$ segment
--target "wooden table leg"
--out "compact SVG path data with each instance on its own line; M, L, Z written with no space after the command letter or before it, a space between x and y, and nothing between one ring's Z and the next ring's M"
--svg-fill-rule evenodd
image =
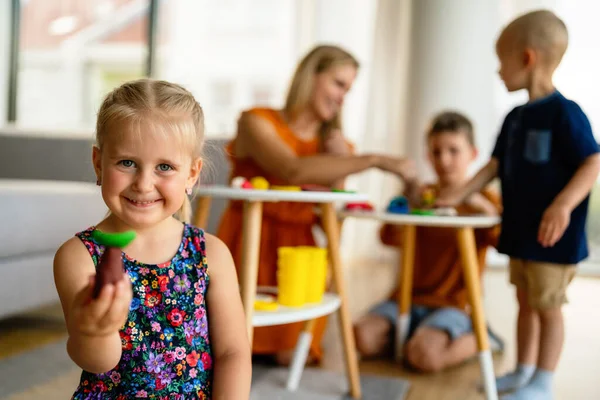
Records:
M241 295L245 314L249 340L252 345L253 338L253 327L252 322L254 307L254 302L256 295L258 270L260 246L260 241L262 218L262 202L246 201L244 203L242 227L242 247L240 271L241 279Z
M206 228L207 221L208 219L211 202L211 197L199 197L196 202L195 210L193 216L192 225L204 229Z
M359 371L355 343L345 289L345 284L339 246L339 226L334 205L330 203L321 204L323 223L324 228L328 241L328 249L332 270L333 278L337 293L342 301L338 311L345 355L346 371L347 371L350 385L350 393L353 398L357 399L361 398L361 392Z
M409 331L411 320L411 308L412 292L416 237L416 226L412 225L403 226L404 231L402 244L400 246L399 280L398 285L398 313L396 326L395 356L397 360L402 359L404 347Z
M479 272L474 232L472 228L458 228L458 241L463 268L463 272L468 294L468 299L471 306L471 315L474 332L476 336L478 346L481 372L487 400L497 400L498 396L496 388L492 355L489 345L489 341L483 308L483 304L481 294L481 283Z

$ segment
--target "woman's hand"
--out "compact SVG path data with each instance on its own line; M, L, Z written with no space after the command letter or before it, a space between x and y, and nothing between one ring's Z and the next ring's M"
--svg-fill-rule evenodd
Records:
M406 182L412 182L416 181L417 177L417 170L416 165L412 159L395 157L389 156L380 156L378 167L383 170L397 175Z

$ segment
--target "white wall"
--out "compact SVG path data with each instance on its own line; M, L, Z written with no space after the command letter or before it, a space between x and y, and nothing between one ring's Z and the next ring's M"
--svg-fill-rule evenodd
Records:
M442 110L450 108L465 113L474 122L477 144L480 149L480 156L472 169L480 167L489 158L500 123L494 113L494 79L497 69L494 45L499 25L498 10L500 1L446 0L420 0L413 2L411 73L410 78L411 82L408 127L411 155L419 160L419 169L432 178L432 172L427 166L424 155L424 130L432 116Z

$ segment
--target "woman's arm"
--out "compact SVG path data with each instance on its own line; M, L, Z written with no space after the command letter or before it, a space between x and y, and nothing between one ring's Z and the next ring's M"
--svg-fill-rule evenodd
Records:
M63 310L68 331L67 351L72 360L84 370L94 373L102 373L110 370L118 364L121 356L121 340L118 333L120 328L126 320L132 295L129 278L124 274L123 279L115 285L109 284L102 289L98 298L92 300L93 279L90 278L95 276L95 267L91 258L83 243L77 238L72 238L60 247L55 256L54 263L54 273L55 283Z
M207 298L207 313L214 360L213 400L244 399L249 399L252 371L250 345L245 324L245 320L234 263L229 250L223 242L214 236L206 234L207 259L210 277Z
M313 156L299 157L283 142L269 122L258 116L248 113L243 113L238 123L237 145L245 149L244 153L250 157L269 174L276 176L292 184L318 184L326 186L332 186L340 180L350 175L375 167L394 173L401 173L403 160L398 158L372 154L358 156L354 155L337 155L321 154Z
M347 156L354 155L354 147L348 142L339 129L335 129L328 133L323 142L323 151L325 154L337 156ZM332 188L334 189L344 189L345 185L345 177L333 183Z

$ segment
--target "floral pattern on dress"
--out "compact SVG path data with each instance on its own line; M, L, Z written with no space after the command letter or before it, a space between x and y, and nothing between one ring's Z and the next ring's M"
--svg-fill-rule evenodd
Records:
M170 262L156 265L143 264L123 254L124 267L132 282L133 296L127 321L119 333L122 344L122 355L117 367L105 373L98 374L82 371L79 386L71 399L78 400L115 399L119 400L141 398L165 400L211 399L213 364L209 335L205 298L209 281L207 265L204 231L186 224L179 250ZM90 235L95 227L76 234L85 244L96 266L105 248L96 243Z

